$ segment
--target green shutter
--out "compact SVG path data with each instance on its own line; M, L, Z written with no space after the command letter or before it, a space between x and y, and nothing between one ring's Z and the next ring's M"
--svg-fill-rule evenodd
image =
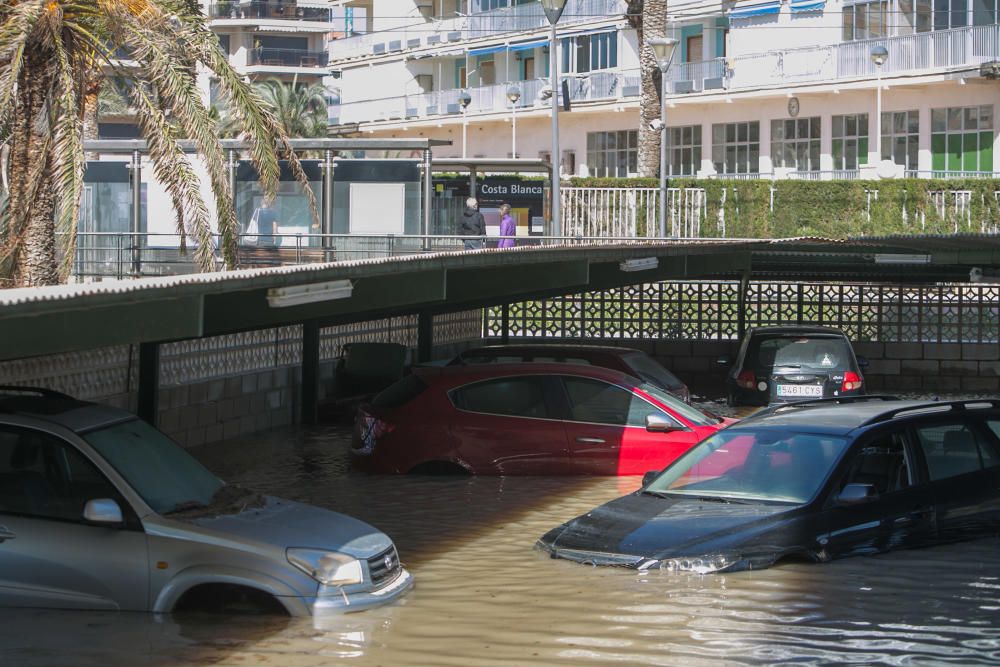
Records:
M962 148L963 136L959 133L947 134L947 165L946 169L949 171L962 171Z
M944 171L946 167L947 152L946 147L946 135L942 134L932 134L932 169L935 171Z
M866 165L868 156L868 140L867 136L859 137L858 144L858 165Z
M978 171L978 135L975 133L968 133L963 136L963 144L962 167L963 171Z
M993 157L993 133L989 131L979 133L980 142L979 159L979 170L985 172L994 172Z

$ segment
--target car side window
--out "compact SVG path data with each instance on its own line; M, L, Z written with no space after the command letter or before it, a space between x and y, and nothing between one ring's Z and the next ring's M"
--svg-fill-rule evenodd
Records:
M962 422L956 422L915 428L916 433L926 461L930 480L935 481L977 471L986 467L984 452L989 448L969 425Z
M983 463L985 468L1000 466L1000 454L996 447L996 443L991 444L987 442L982 442L981 447L983 458ZM987 425L995 436L1000 440L1000 421L996 420L987 420Z
M904 489L914 484L913 469L909 462L903 436L899 433L893 433L877 439L866 445L855 455L842 486L849 484L865 484L874 486L880 495Z
M475 383L457 389L452 392L452 399L457 408L463 410L498 415L543 418L550 417L546 404L544 393L544 382L542 376L525 376L523 377L507 377Z
M603 381L564 375L563 379L570 405L570 417L572 421L626 426L624 425L645 427L646 415L655 414L673 422L673 418L630 391Z
M121 503L120 494L94 465L74 447L56 436L28 429L0 427L0 512L57 520L82 521L84 506L90 499L111 498Z

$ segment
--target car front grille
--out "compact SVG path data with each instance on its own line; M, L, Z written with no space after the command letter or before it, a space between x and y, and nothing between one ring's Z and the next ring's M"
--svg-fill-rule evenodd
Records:
M375 588L394 580L401 570L401 564L399 560L397 552L394 546L390 546L388 549L373 557L368 559L368 568L372 583Z

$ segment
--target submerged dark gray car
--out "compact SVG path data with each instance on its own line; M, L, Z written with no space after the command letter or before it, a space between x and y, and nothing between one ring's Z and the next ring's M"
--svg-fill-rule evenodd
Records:
M25 395L0 398L0 606L169 611L181 609L257 607L302 616L325 610L356 611L399 599L413 584L390 539L372 526L342 514L226 485L156 429L126 411L79 401L45 390L31 390Z
M766 567L786 558L815 561L998 534L1000 521L1000 401L917 402L861 397L796 403L770 408L706 439L659 474L651 474L641 490L608 503L553 530L541 538L538 545L553 556L592 564L706 573Z

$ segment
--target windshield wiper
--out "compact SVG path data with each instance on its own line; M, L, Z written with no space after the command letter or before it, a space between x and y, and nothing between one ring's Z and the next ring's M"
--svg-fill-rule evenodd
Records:
M205 508L207 506L200 501L193 500L189 500L178 503L171 509L162 513L166 515Z
M640 493L651 495L662 498L667 498L671 497L666 492L650 490L646 489L642 489Z

